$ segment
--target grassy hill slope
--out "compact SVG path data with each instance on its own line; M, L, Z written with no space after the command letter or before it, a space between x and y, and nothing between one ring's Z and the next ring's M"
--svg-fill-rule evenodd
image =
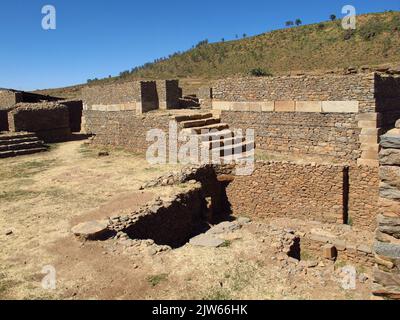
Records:
M332 21L274 31L256 36L234 41L205 44L200 45L186 52L172 55L168 58L128 71L122 72L120 76L93 81L91 83L104 83L124 81L135 79L176 78L195 78L196 83L204 82L209 79L248 74L251 69L260 68L271 74L278 74L290 71L303 71L328 70L340 68L381 65L386 63L393 64L400 62L400 12L386 12L357 16L357 30L344 30L341 26L341 21ZM190 86L191 80L186 81Z

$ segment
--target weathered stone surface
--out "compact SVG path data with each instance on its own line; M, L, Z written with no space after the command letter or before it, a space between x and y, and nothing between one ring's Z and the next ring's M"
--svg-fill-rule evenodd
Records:
M386 134L382 136L381 135L381 140L380 145L385 148L391 148L400 149L400 133L398 132L400 129L393 129Z
M202 234L200 235L195 237L190 240L189 243L194 246L209 247L213 247L215 248L221 246L224 242L224 241L215 237L210 234Z
M296 112L321 112L322 110L322 102L320 101L298 101L296 102L296 106L295 108Z
M382 256L388 257L392 259L400 259L400 245L395 245L393 244L376 241L374 246L374 250L377 255Z
M91 240L95 240L104 235L107 231L108 223L105 221L88 221L90 222L86 222L79 224L71 229L72 233L77 236L80 237Z
M387 165L391 166L392 165L396 165L400 166L400 150L398 149L382 149L379 154L380 161L381 165Z
M295 110L295 101L276 101L275 104L275 112L294 112Z
M382 257L376 254L375 255L375 260L377 264L385 267L389 269L393 269L394 267L394 263L391 261L384 258L386 257Z
M381 182L380 185L380 195L381 197L393 200L400 200L400 191L399 189L388 184L383 182Z
M400 129L400 119L396 121L395 127L398 129Z
M323 256L325 259L329 259L332 260L336 259L337 255L337 251L336 247L330 244L326 244L328 245L324 245L322 249L323 251Z
M378 202L379 210L378 208L378 213L386 216L393 217L399 217L400 215L400 201L392 200L383 198L379 198Z
M400 217L389 217L381 215L378 215L377 222L378 220L378 230L382 232L390 235L394 237L395 238L400 239Z
M380 169L380 180L392 186L400 189L400 166L381 166Z
M357 113L359 110L359 102L357 101L323 101L322 104L322 112L331 113L339 112L342 113Z
M240 217L236 220L240 225L244 225L247 224L251 222L251 219L247 217Z
M387 233L383 233L381 230L377 229L375 232L375 240L378 241L386 243L397 244L395 245L400 245L400 239L398 239Z
M214 226L209 230L208 229L207 234L220 234L228 232L231 232L235 230L240 229L240 224L236 222L232 222L226 221Z
M400 274L392 272L393 273L384 272L378 269L379 268L374 268L374 277L375 281L382 285L386 287L398 287L400 293Z

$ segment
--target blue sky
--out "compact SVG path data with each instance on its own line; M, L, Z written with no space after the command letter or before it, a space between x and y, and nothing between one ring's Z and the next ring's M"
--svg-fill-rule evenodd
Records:
M28 90L43 88L58 87L82 83L91 78L115 75L122 71L177 51L184 51L203 39L215 41L234 39L236 34L256 35L270 30L282 28L287 20L299 18L306 24L327 20L331 12L341 17L341 8L348 3L356 7L357 13L378 12L389 10L400 10L400 0L282 0L278 1L256 0L154 0L150 1L120 0L107 1L103 0L2 0L0 6L0 37L2 44L0 51L0 87L14 88ZM57 29L46 31L41 28L42 15L41 8L47 4L54 5L57 11Z

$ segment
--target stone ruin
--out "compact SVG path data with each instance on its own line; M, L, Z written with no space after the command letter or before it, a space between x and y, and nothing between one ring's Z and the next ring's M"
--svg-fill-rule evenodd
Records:
M183 97L178 81L133 82L89 87L82 92L84 103L82 125L85 132L94 135L93 143L100 146L121 147L144 154L150 144L146 139L147 130L155 128L168 132L170 120L175 121L179 129L197 137L199 142L207 145L222 158L229 154L233 160L240 160L255 152L255 145L260 153L250 176L237 176L234 170L236 162L185 168L182 172L161 177L144 185L143 189L161 186L183 186L182 190L169 198L161 199L125 216L112 217L105 221L87 223L73 228L74 234L87 239L105 239L113 237L132 245L138 241L152 241L160 247L156 250L179 247L189 241L214 246L222 245L213 232L207 231L205 225L216 224L218 229L235 228L240 224L234 222L217 225L229 216L243 215L255 219L272 219L286 218L299 221L301 231L284 233L280 246L283 253L295 259L299 259L299 250L305 247L329 260L340 259L364 266L374 267L374 284L373 293L376 298L400 299L400 235L399 178L400 126L396 120L400 118L400 77L373 73L341 75L332 74L253 78L231 78L215 81L210 88L202 88L197 96ZM250 141L235 133L235 129L256 129L255 141ZM196 109L200 102L203 110L180 113L174 110L191 105L187 100L192 100ZM9 113L12 122L18 123L18 115L28 111L17 108ZM329 232L318 227L323 224L329 226ZM202 133L204 129L213 131L209 134ZM53 107L60 112L63 108Z
M374 272L376 288L372 291L376 297L399 298L400 249L398 230L400 211L398 206L397 183L399 176L396 154L398 131L391 131L400 117L400 77L373 72L368 73L341 75L334 74L289 76L258 78L229 78L215 81L210 88L201 88L201 101L207 109L201 113L175 115L167 105L167 112L143 112L143 99L135 98L135 90L127 83L129 90L113 85L88 89L84 101L85 130L95 135L94 143L103 146L120 146L143 154L147 149L146 133L149 128L158 128L168 132L168 121L175 120L179 128L198 135L201 129L213 129L218 133L200 138L200 142L212 145L217 140L216 150L223 156L228 151L241 158L245 157L248 143L270 159L256 161L254 173L249 176L236 176L229 165L212 166L215 175L200 173L205 169L198 168L189 174L172 174L146 184L143 188L148 188L192 182L200 182L201 195L203 218L212 207L214 212L225 212L263 219L284 217L307 222L301 239L301 246L321 254L328 259L341 259L365 266L377 266ZM163 225L155 216L168 215L169 199L164 209L161 202L131 216L109 222L108 228L117 232L128 232L135 238L156 238L164 233L157 228ZM218 204L207 205L204 183L206 179L218 182ZM255 141L248 141L234 134L232 128L255 129ZM317 229L307 230L307 223L331 224L331 233ZM159 98L152 101L164 106L165 95L163 90ZM179 241L160 241L174 245L188 240L188 233ZM115 96L108 95L104 101L98 92L113 92ZM371 234L376 228L377 215L378 225L375 240ZM194 242L205 240L202 235ZM183 228L192 234L192 229L188 227ZM138 223L142 227L132 227Z
M64 141L70 139L72 133L79 133L81 130L82 108L83 110L82 101L66 100L60 98L7 89L0 89L0 158L29 154L48 150L45 143Z

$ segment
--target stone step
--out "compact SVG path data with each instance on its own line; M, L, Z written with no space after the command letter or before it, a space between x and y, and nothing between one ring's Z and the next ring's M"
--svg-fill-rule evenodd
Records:
M37 136L33 133L22 132L20 133L10 133L0 134L0 141L2 141L15 139L32 138Z
M0 154L0 158L5 158L19 156L32 154L42 152L44 152L48 150L46 147L42 147L38 148L26 149L19 150L5 151L1 151Z
M13 144L17 144L24 143L40 141L35 135L34 137L20 138L11 139L7 140L0 140L0 146Z
M229 128L229 125L225 123L217 123L219 124L205 125L207 126L196 127L185 129L183 131L194 134L206 134L208 130L209 131L221 131Z
M221 120L217 118L207 118L205 119L192 120L184 121L180 122L180 126L183 128L187 128L200 127L215 124L217 124L221 122Z
M218 139L210 141L203 141L202 143L209 148L209 150L226 146L231 146L236 144L241 143L245 141L245 137L230 137L228 138Z
M204 142L217 140L226 139L234 137L234 132L228 129L223 130L214 132L213 132L202 134L196 134L196 137L198 137L200 141Z
M230 145L219 148L212 149L212 153L217 152L222 157L228 157L232 155L241 155L246 152L248 152L254 149L256 144L252 141L245 141L247 142L243 142L232 145Z
M39 147L43 147L43 142L39 140L38 140L31 142L27 142L14 144L0 145L0 151L22 150L24 150Z
M205 119L213 117L213 114L211 113L202 113L204 114L199 113L199 114L186 115L178 116L173 116L173 118L176 122L181 123L179 122L194 120Z

